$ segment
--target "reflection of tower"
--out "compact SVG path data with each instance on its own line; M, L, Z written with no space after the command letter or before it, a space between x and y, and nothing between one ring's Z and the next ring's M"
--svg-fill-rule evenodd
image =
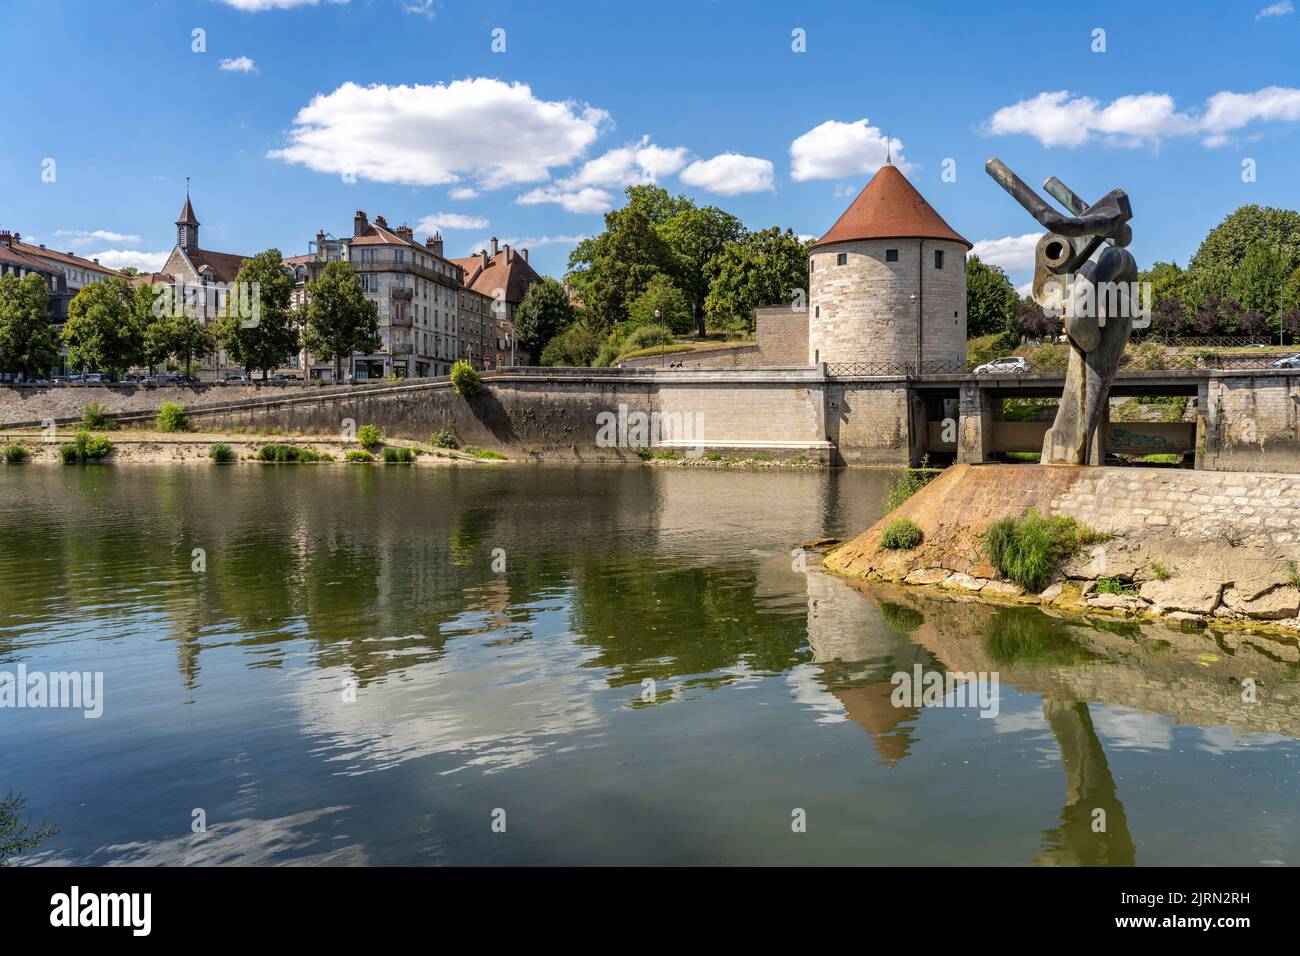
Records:
M928 653L908 639L906 631L890 624L883 612L863 595L832 575L814 570L806 575L808 595L807 631L815 663L821 664L821 681L850 718L867 731L882 762L892 765L907 755L913 740L913 725L920 708L895 706L890 698L894 688L890 679L897 671L909 671L917 661L927 668L934 662Z
M1134 866L1136 854L1123 806L1119 800L1105 754L1092 723L1086 702L1068 702L1043 698L1043 712L1058 743L1066 779L1066 804L1061 813L1062 825L1043 834L1046 847L1035 859L1035 864L1047 866ZM1094 832L1093 826L1096 810L1104 811L1104 832Z

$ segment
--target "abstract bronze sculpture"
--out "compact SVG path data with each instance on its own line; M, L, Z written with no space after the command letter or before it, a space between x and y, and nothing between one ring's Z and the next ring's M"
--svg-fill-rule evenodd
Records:
M1103 422L1112 381L1122 359L1140 304L1134 290L1138 272L1136 261L1127 248L1131 240L1131 208L1126 192L1116 188L1091 206L1053 176L1042 187L1071 214L1058 213L996 157L987 162L985 170L1047 230L1036 247L1033 297L1042 308L1063 313L1064 327L1071 346L1066 380L1055 422L1046 434L1041 459L1045 463L1086 464L1099 445L1098 426Z

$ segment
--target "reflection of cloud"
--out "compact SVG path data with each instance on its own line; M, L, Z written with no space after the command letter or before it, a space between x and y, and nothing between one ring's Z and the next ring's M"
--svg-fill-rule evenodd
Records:
M350 809L342 806L332 806L267 820L246 818L209 824L206 832L198 834L188 832L181 836L152 842L141 841L106 846L94 851L88 861L32 856L25 862L49 865L100 865L100 857L109 865L160 866L251 866L287 862L304 865L363 865L367 863L365 848L359 844L336 846L334 835L305 832L310 826L329 816ZM329 846L316 853L294 852L310 849L317 844Z
M827 690L823 682L822 669L814 664L801 664L792 668L786 676L786 683L791 689L793 699L798 703L820 714L816 720L820 723L837 723L847 720L846 709L839 699Z
M1099 736L1104 739L1107 747L1144 750L1169 750L1172 742L1172 732L1168 717L1161 715L1143 713L1123 707L1103 706L1093 706L1091 715L1094 726Z
M327 758L346 766L339 772L366 773L435 754L463 754L457 769L474 766L490 771L525 765L542 756L560 738L601 723L592 698L606 685L584 665L599 652L575 646L570 633L550 631L549 635L508 644L453 641L445 657L436 662L413 665L357 690L355 703L344 703L340 689L353 672L343 667L328 667L301 684L295 696L306 732L331 739Z
M1217 754L1261 749L1289 742L1286 738L1277 734L1254 733L1243 733L1230 727L1207 727L1199 729L1202 739L1198 749Z

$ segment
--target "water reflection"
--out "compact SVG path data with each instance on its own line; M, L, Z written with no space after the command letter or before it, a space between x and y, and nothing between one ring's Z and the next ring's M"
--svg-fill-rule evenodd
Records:
M1293 854L1300 832L1273 800L1295 777L1300 705L1293 650L1261 637L1218 638L1149 624L1064 621L1027 607L1001 608L899 588L858 586L790 561L793 542L862 528L876 515L888 476L877 473L788 474L592 467L493 469L0 469L0 667L20 662L106 671L106 718L83 729L50 712L0 722L0 749L15 756L5 772L63 832L32 858L42 862L718 862L945 862L956 851L967 861L1111 866L1183 860L1179 829L1244 800L1257 810L1232 816L1205 863ZM928 673L998 672L1005 705L995 721L946 707L894 706L892 676L918 666ZM481 809L521 800L537 818L530 837L486 843ZM797 846L787 841L789 806L818 802L817 827ZM189 810L204 805L213 822L204 844L188 835ZM1127 754L1141 752L1163 762L1139 787ZM1242 703L1243 678L1257 681L1258 703ZM1227 760L1253 761L1243 776ZM1268 839L1251 821L1270 819ZM1173 809L1190 792L1200 803Z

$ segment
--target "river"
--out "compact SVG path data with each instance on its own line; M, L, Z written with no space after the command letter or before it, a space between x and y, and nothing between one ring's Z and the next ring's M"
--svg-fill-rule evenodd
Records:
M26 799L23 817L58 828L12 862L100 864L968 864L1037 865L1292 864L1300 861L1300 681L1271 640L1108 620L1081 621L886 587L851 586L791 549L815 535L852 536L878 517L889 474L873 471L747 471L638 466L369 467L336 466L0 466L0 672L102 674L101 716L53 707L0 708L0 790ZM952 696L897 705L893 674L996 674L996 707L963 706Z

